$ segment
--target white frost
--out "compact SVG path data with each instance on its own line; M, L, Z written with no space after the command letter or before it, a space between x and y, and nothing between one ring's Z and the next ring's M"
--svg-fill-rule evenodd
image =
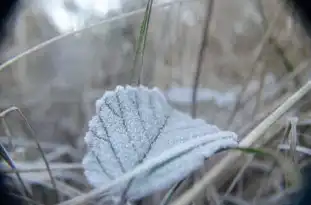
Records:
M202 138L210 138L211 142L196 148L184 155L173 159L161 166L149 172L136 177L132 182L126 193L127 199L139 199L161 189L167 188L174 183L182 179L203 164L204 160L223 148L233 147L237 146L237 137L234 133L221 131L216 126L207 124L203 120L193 119L189 116L174 109L168 104L163 94L156 88L150 89L143 87L118 86L116 90L106 92L104 96L96 102L96 114L89 123L89 130L86 135L85 140L88 147L88 151L83 160L83 164L85 169L85 174L91 184L97 187L104 185L132 170L138 165L146 162L175 147L184 145L191 140ZM120 190L125 187L125 184L118 186L116 190ZM224 133L218 137L215 137L218 133Z

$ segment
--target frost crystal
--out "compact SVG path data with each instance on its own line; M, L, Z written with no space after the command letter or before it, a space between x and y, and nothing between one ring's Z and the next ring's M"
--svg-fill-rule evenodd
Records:
M85 169L85 174L91 184L97 187L106 184L111 181L132 170L139 164L158 156L165 151L171 148L185 143L189 140L223 132L213 125L206 124L203 120L193 119L189 116L174 109L170 106L161 92L157 88L149 89L143 86L137 87L128 86L124 87L118 86L115 91L109 91L105 93L103 97L96 102L96 114L89 123L89 130L86 134L85 141L88 147L88 151L83 160L83 164ZM139 199L161 189L167 188L175 182L182 179L202 165L205 158L209 157L221 149L231 147L237 146L237 136L233 133L227 132L228 136L217 139L194 149L186 154L174 159L152 171L136 177L127 188L126 197L131 200ZM124 184L120 189L126 187Z

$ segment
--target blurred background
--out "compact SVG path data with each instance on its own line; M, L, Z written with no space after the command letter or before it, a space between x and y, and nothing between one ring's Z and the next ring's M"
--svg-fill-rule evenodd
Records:
M224 129L235 131L242 137L252 130L256 125L306 82L310 75L310 42L298 22L293 19L292 14L279 0L218 0L214 2L208 32L204 34L208 1L200 0L154 0L144 56L142 83L149 87L160 87L174 107ZM64 199L72 198L90 189L81 169L80 163L85 151L83 138L87 127L87 123L95 111L95 100L102 96L106 90L113 89L118 85L132 84L131 76L136 72L132 68L138 36L147 1L140 0L32 0L23 2L14 19L10 33L1 49L0 63L3 63L30 49L36 48L0 70L0 112L12 106L20 108L35 132L35 137L39 140L56 179L56 183ZM48 173L44 170L33 172L36 167L44 167L42 159L25 121L16 113L12 112L1 118L0 139L11 152L12 157L20 168L28 170L22 174L24 180L35 188L38 200L45 204L52 204L56 201L50 195L52 188ZM280 180L275 176L281 173L270 161L260 160L253 160L248 169L232 191L232 197L240 200L253 201L254 198L279 193L281 189ZM270 128L267 134L277 141L276 146L281 150L290 150L286 140L290 134L290 130L296 130L296 135L301 149L296 149L299 159L307 160L311 152L308 147L310 110L310 102L307 97L296 105L281 119ZM163 194L159 194L146 199L145 204L158 204ZM195 89L197 93L197 101L196 116L192 109L192 96ZM218 186L219 195L228 188L228 184ZM43 46L38 45L55 37L59 38ZM256 182L246 181L250 176L259 178ZM258 184L264 184L264 188L258 196ZM199 53L203 43L206 48L200 58ZM196 89L195 77L198 73L199 79ZM244 204L240 201L232 204ZM200 60L203 66L198 66Z

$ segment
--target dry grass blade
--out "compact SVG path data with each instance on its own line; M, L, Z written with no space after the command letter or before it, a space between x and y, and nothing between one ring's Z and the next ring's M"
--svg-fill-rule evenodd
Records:
M294 194L296 190L292 188L288 188L290 189L286 189L281 192L278 193L271 197L267 198L263 200L261 200L260 204L267 204L276 205L280 204L280 201L285 198L285 197Z
M286 94L276 101L271 105L265 109L262 113L258 113L254 119L253 122L251 122L238 129L237 133L244 136L246 135L262 121L267 117L277 108L283 104L283 103L287 98L291 96L291 95L292 94L288 93Z
M297 67L294 68L293 72L290 73L283 77L279 82L276 88L275 87L274 95L277 96L288 86L288 82L290 82L293 80L300 74L308 68L309 64L309 62L308 61L304 61L300 63L299 63ZM247 99L242 102L240 106L243 106L253 98L256 93L255 91L254 94L250 95ZM256 115L255 118L254 122L259 122L258 121L259 118L260 120L264 117L260 117L266 115L261 113L261 112ZM248 127L252 124L254 124L252 121L248 126L247 124L244 128L240 128L244 131L240 131L237 133L245 133L245 130L249 128L246 127ZM283 102L283 98L285 97L280 97L282 98L277 100L278 101ZM288 95L287 93L286 95ZM254 123L256 124L258 123Z
M230 204L245 205L249 205L252 203L243 200L243 199L240 198L235 196L227 195L226 196L222 196L219 198L223 201L230 202Z
M209 0L207 4L206 2L206 15L202 34L202 38L200 46L201 46L200 49L197 61L197 66L195 75L194 80L192 98L192 112L191 110L192 115L195 119L196 115L197 105L197 91L199 84L200 77L202 70L202 65L208 44L209 33L210 23L212 18L212 14L214 5L214 0Z
M296 117L294 117L290 119L290 123L291 127L289 135L290 154L291 157L294 162L297 162L298 158L297 160L296 152L296 148L298 144L297 128L298 118Z
M35 46L17 55L4 63L0 65L0 72L5 68L23 58L41 49L42 49L51 44L64 39L68 37L71 37L75 35L84 31L86 31L95 27L109 23L127 18L131 16L145 12L145 9L139 9L134 11L123 14L118 16L103 20L100 22L80 29L57 36ZM199 1L197 0L178 0L171 2L154 4L153 8L154 7L163 7L182 2L188 2Z
M54 151L50 152L51 153L46 154L46 159L49 161L51 161L59 159L63 156L65 155L69 155L72 159L76 160L80 160L79 155L80 155L78 151L75 149L68 146L60 146L56 148L55 147ZM36 161L40 161L40 158L39 160Z
M56 181L58 187L62 192L63 193L70 197L73 197L78 196L82 194L82 192L75 188L67 184L66 183L59 180Z
M9 138L11 137L5 136L0 136L0 143L3 144L8 144L10 143L9 140L12 140L12 143L14 143L14 145L21 146L23 146L27 148L32 148L37 145L34 144L34 143L28 140L21 137L15 136L14 135L14 139ZM41 147L43 147L45 149L52 150L56 147L64 147L64 145L56 143L52 143L48 142L40 141Z
M56 198L56 200L59 200L59 197L56 185L56 183L53 176L48 162L45 156L45 154L38 140L35 135L34 131L30 124L28 123L27 119L24 115L19 108L13 106L5 111L4 110L1 114L0 112L0 117L4 117L9 113L15 111L18 113L26 124L27 127L30 133L30 136L35 142L44 162L50 178L52 185L55 190Z
M301 146L299 146L299 145L295 147L295 151L311 156L311 149L309 148L308 148ZM290 145L285 144L281 144L277 146L279 147L278 148L282 150L288 150L292 149L290 147Z
M0 143L0 157L1 162L3 159L11 168L15 173L18 180L22 187L21 192L25 198L30 198L32 196L30 191L27 188L27 187L24 182L20 174L16 168L14 161L11 158L8 154L5 148Z
M288 82L289 82L295 79L300 74L306 70L309 66L310 62L308 61L302 61L295 67L293 71L280 80L279 86L277 87L277 91L280 92L284 87L288 86Z
M196 71L194 76L193 85L192 97L191 112L193 118L195 118L197 114L197 91L199 86L200 78L202 71L203 67L202 66L204 59L206 55L206 51L208 47L209 41L209 34L210 26L212 19L213 12L214 6L214 0L207 0L209 1L204 4L206 4L205 13L204 24L203 26L201 39L200 48L197 60L197 64ZM202 197L196 201L197 204L201 204L202 198L201 200ZM192 177L195 178L195 176Z
M256 97L256 101L254 109L252 115L252 119L254 119L259 111L260 111L262 104L262 94L264 86L264 80L266 75L267 69L267 67L263 67L265 68L262 68L260 79L259 86L259 90L257 92Z
M0 142L0 155L1 157L11 168L15 172L16 176L22 187L21 193L23 193L24 197L27 198L31 197L31 191L27 189L27 187L24 182L19 172L17 171L16 166L14 162L9 155L5 148L5 146L4 148ZM11 139L12 134L7 123L5 119L6 114L7 114L10 112L15 110L15 108L9 108L0 113L0 118L2 122L5 132L6 135L9 136L10 142L10 144L12 144Z
M268 41L274 28L275 28L275 24L276 24L282 10L282 8L280 5L277 12L275 16L270 24L261 40L258 45L255 51L253 58L251 59L250 66L251 66L250 73L247 77L243 84L241 92L240 92L236 102L234 106L233 111L229 117L227 121L227 125L230 126L236 115L239 108L241 104L241 100L246 90L247 86L251 79L257 62L261 56L263 49L265 45Z
M281 59L285 68L286 68L287 72L291 73L292 72L294 71L295 67L291 61L291 60L286 57L286 53L285 51L278 42L272 35L269 40L269 41L272 45L273 46L276 53ZM257 7L258 13L259 13L262 20L262 24L265 29L267 28L269 24L264 11L263 4L262 0L256 0L255 3ZM297 81L296 77L293 81Z
M221 198L217 191L216 191L215 187L211 186L209 186L206 191L206 196L209 197L211 202L213 202L213 204L221 204L221 199L219 198ZM204 205L205 204L204 201L200 204Z
M236 175L229 186L229 187L226 191L224 196L228 196L231 193L235 186L239 181L243 175L245 171L252 162L254 158L254 156L248 156L247 159L246 163L243 166Z
M38 205L44 205L42 204L37 202L27 197L22 196L11 193L10 195L15 196L13 197L19 198L24 201L27 202L29 203L27 204Z
M161 205L168 205L172 198L176 190L180 187L183 182L183 180L179 182L174 185L165 195L160 204Z
M301 88L294 94L290 97L279 107L246 136L241 142L240 145L245 147L253 145L267 129L296 103L303 97L311 90L311 81L309 81ZM214 180L218 177L236 161L241 155L241 153L230 153L217 164L208 172L204 175L202 179L193 186L190 190L185 193L175 201L172 205L186 205L190 204L192 200L196 198L199 194L203 192L208 185L212 184Z
M274 162L271 166L269 170L265 173L267 179L265 179L259 182L259 187L255 194L254 198L252 199L252 203L254 204L258 204L259 199L262 197L264 190L272 184L274 180L273 179L272 173L275 168L277 168L277 164ZM292 167L295 167L291 165L289 165ZM299 182L300 184L302 183L300 182ZM295 171L294 169L293 171ZM298 187L297 185L296 187ZM285 178L286 180L286 177Z
M284 178L286 179L287 183L292 185L294 187L299 187L300 184L301 186L301 176L299 173L299 171L297 171L295 166L293 166L293 164L291 160L282 155L278 152L272 149L264 148L258 148L260 149L254 148L245 148L239 147L241 148L236 148L236 150L239 150L245 153L248 153L258 155L267 155L271 157L275 160L276 163L278 163L282 170L284 175L288 177ZM271 172L272 168L268 171Z
M5 118L3 118L5 117L1 118L2 128L3 126L4 132L8 137L9 135L8 140L8 144L10 147L11 148L13 147L12 136L14 135L12 135L8 124Z
M4 169L3 171L6 173L10 173L17 172L21 173L26 172L38 172L47 171L46 167L43 165L37 164L33 165L30 167L23 167L23 165L16 164L16 169ZM64 170L83 169L83 166L79 163L73 163L69 164L63 163L54 163L50 164L50 170Z
M13 106L11 107L7 109L6 109L0 113L0 118L4 118L8 113L18 110L18 108Z

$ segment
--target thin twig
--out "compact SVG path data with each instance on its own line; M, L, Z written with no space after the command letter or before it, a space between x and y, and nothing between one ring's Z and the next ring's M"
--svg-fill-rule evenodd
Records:
M46 158L43 150L37 138L33 129L30 124L29 124L27 119L18 107L11 106L13 107L6 109L10 111L5 111L1 113L0 112L0 117L3 116L4 116L10 112L16 111L22 118L24 122L25 122L28 129L30 133L30 137L34 140L45 164L53 187L55 189L56 199L59 200L59 196L55 181L51 171L50 168L49 164Z
M202 34L201 44L197 61L197 66L195 75L194 80L192 98L192 109L191 114L192 112L192 117L195 118L196 117L197 103L197 91L199 84L199 79L202 72L202 65L207 47L208 47L209 31L212 15L214 4L214 0L209 0L208 4L207 2L206 4L207 8L206 9L206 15L203 29Z

